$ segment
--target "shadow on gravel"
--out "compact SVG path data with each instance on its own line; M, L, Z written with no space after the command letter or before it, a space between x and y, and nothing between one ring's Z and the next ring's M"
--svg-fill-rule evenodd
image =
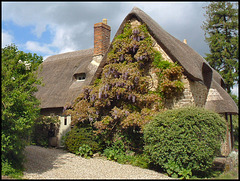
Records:
M29 173L27 174L33 173L40 174L44 172L46 172L54 168L57 168L62 166L60 165L64 165L67 158L66 154L69 154L69 152L65 151L65 150L53 148L46 148L38 146L27 146L24 151L26 162L25 161L24 166L25 170L24 173ZM61 159L58 158L62 157L61 158Z

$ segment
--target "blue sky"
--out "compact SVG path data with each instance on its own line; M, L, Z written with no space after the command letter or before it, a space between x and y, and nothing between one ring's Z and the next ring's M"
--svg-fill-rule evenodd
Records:
M113 38L122 21L131 10L135 6L141 9L150 16L164 29L179 40L187 39L187 43L191 47L203 57L209 52L208 46L204 40L204 31L200 28L205 20L204 15L205 11L203 7L208 5L208 2L160 2L156 1L150 2L137 1L129 2L121 2L117 1L113 2L94 2L88 1L72 2L68 1L64 2L49 2L45 1L31 2L7 2L2 2L2 47L7 45L13 43L21 50L25 52L37 53L45 59L49 56L61 53L89 48L93 48L93 24L101 22L103 18L108 19L108 23L111 27L111 38ZM238 95L238 86L235 86L233 90L234 94Z

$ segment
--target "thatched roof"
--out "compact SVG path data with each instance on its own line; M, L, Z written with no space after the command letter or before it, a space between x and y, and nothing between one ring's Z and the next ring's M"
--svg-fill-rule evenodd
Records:
M107 54L111 49L112 42L107 52L104 56L96 72L94 68L89 65L93 57L93 49L89 49L66 53L52 56L46 59L42 64L42 70L38 76L43 78L44 87L40 86L38 91L36 94L37 98L41 100L41 108L52 108L63 107L68 103L72 103L82 91L83 86L91 84L99 77L104 66L106 64ZM238 108L235 103L229 95L224 89L224 82L222 77L208 64L206 60L190 47L174 37L167 32L143 11L137 8L134 8L126 17L123 21L114 37L122 33L125 23L130 19L135 18L139 21L146 24L151 35L162 48L174 62L178 62L184 69L184 73L190 80L201 82L209 88L216 89L219 95L217 99L213 96L209 96L207 101L205 107L219 113L224 113L226 112L235 114L238 113ZM85 73L87 78L83 81L76 81L74 78L74 74L78 74L80 73Z
M191 47L179 40L174 37L167 32L157 23L149 16L144 12L138 8L134 7L130 13L126 16L119 28L115 36L115 37L123 32L123 30L125 23L133 18L135 18L139 21L146 24L151 35L162 48L174 62L178 62L184 69L184 74L190 79L194 81L199 81L206 85L209 88L213 88L217 89L223 99L223 100L214 101L210 100L206 103L206 108L211 109L219 113L227 112L232 113L238 113L238 108L235 103L229 95L224 89L225 86L223 78L208 64L206 60L195 51ZM112 43L108 50L98 68L91 83L98 77L100 76L102 70L106 63L107 53L112 49Z
M93 74L88 68L89 63L92 61L93 53L93 47L92 49L88 49L56 55L49 57L42 63L42 71L40 71L39 75L43 80L44 86L39 86L36 96L41 102L41 108L49 108L64 107L68 103L72 103L80 93L82 91L82 87L89 84L92 79ZM77 73L86 73L86 79L83 81L76 81L73 75Z
M206 105L205 103L205 108L216 112L219 113L225 113L238 114L238 108L234 101L233 100L225 90L214 80L212 80L211 84L211 88L212 88L216 89L219 95L219 97L215 98L210 98L210 100L207 100Z

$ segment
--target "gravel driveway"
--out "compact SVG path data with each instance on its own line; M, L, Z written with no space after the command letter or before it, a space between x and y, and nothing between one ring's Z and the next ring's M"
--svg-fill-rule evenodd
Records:
M25 150L25 154L27 160L25 164L24 178L29 179L172 179L164 175L154 171L133 166L129 165L120 164L116 162L110 161L99 157L87 159L80 157L61 149L51 148L45 148L37 146L27 146Z

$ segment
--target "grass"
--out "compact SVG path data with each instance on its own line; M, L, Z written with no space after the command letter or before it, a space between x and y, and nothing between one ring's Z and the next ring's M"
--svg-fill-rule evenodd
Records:
M23 171L19 170L14 170L16 171L12 171L11 173L6 174L2 174L3 179L4 178L13 179L21 179L19 180L23 179Z
M17 171L19 172L16 172L9 174L6 176L7 175L2 175L2 179L11 179L15 180L16 179L20 180L24 179L23 176L23 172L21 171Z
M2 161L1 175L5 177L5 178L16 179L23 179L23 173L24 167L23 169L23 164L20 164L14 163L14 166L13 164L8 162L9 161Z

